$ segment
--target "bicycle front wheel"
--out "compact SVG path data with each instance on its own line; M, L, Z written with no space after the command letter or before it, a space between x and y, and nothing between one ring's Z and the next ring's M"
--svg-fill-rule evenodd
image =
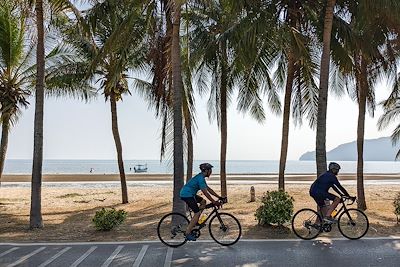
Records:
M300 210L293 216L292 223L292 229L296 236L300 238L305 240L309 240L317 237L320 233L321 225L322 220L320 215L315 211L311 209L306 208Z
M189 224L189 221L187 217L180 213L169 213L162 218L159 223L157 229L157 233L159 238L162 243L168 246L173 247L178 247L186 243L185 232Z
M234 244L240 239L242 230L239 221L232 215L228 213L218 213L212 217L209 224L209 229L210 235L214 241L221 245L225 246L229 246Z
M364 236L367 232L369 228L369 222L367 217L365 213L358 209L346 209L348 210L341 213L338 219L338 228L341 234L347 238L352 240L359 239Z

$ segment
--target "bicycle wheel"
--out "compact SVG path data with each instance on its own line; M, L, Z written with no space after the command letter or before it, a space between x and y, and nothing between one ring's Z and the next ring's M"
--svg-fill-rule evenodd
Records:
M241 235L241 226L238 220L232 215L228 213L218 213L212 217L209 224L209 231L210 235L214 241L221 245L225 246L229 246L234 244L240 239Z
M341 234L347 238L353 240L358 239L364 236L367 232L369 228L369 223L368 219L366 215L363 211L356 209L347 209L347 212L345 211L341 213L338 219L338 228Z
M189 224L189 221L187 217L180 213L169 213L162 218L159 223L157 229L157 233L159 238L162 243L168 246L173 247L178 247L186 243L185 232Z
M315 238L319 235L321 227L321 222L322 220L320 215L315 211L311 209L306 208L300 210L293 216L292 223L292 229L296 236L300 238L305 240L309 240Z

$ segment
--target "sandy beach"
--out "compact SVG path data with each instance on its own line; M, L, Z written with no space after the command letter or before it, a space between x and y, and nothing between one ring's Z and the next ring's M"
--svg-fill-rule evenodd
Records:
M115 241L138 240L157 240L156 229L159 218L172 210L172 188L169 184L153 186L130 186L128 190L130 204L121 205L120 188L66 188L58 187L54 188L44 187L42 191L42 210L45 229L32 231L28 230L30 203L30 188L0 188L0 238L3 242L10 241ZM295 238L289 224L282 228L274 226L259 226L254 215L264 192L277 189L276 184L255 184L256 196L257 201L250 203L249 198L250 185L228 185L228 191L229 203L224 206L223 210L237 216L243 226L243 238ZM400 190L400 185L370 185L365 188L368 208L366 212L370 221L370 229L367 236L381 236L400 235L400 225L396 223L396 217L393 212L393 199ZM126 210L128 214L127 220L119 227L109 232L96 232L91 222L96 211L104 207L112 207ZM295 211L305 207L315 208L315 204L308 194L309 185L301 184L287 184L286 189L294 198ZM340 234L335 227L331 233L324 233L323 236L334 237L339 237ZM346 186L351 194L355 195L357 188L353 185ZM208 238L207 230L202 232L202 239ZM212 185L212 187L219 191L219 185Z
M119 174L43 174L43 182L73 182L118 181L120 180ZM137 174L126 174L127 181L172 181L173 177L171 174L148 174L141 173ZM227 174L227 180L260 180L277 181L278 177L278 174ZM21 174L6 174L1 177L1 182L31 182L31 175ZM364 180L400 180L400 174L393 173L395 174L364 174ZM286 181L312 181L316 179L316 174L290 174L285 176ZM339 174L339 180L356 180L356 174ZM217 174L213 174L209 181L219 181L219 175Z

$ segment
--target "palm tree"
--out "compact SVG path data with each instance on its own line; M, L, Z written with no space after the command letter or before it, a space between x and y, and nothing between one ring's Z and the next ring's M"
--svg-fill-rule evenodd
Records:
M277 83L285 89L282 131L281 152L279 168L278 187L280 190L284 190L284 178L287 156L289 136L289 123L291 106L293 102L293 115L297 122L301 122L305 110L310 121L310 126L314 128L314 123L316 115L316 100L317 98L316 85L314 81L317 71L316 57L313 54L314 45L312 35L307 29L310 27L310 19L311 15L308 12L316 9L312 2L306 1L278 1L271 6L278 8L276 13L282 12L284 21L282 26L279 21L283 17L278 15L276 25L280 25L277 34L277 43L281 52L282 56L278 57L277 65L279 66L276 77ZM279 78L280 69L286 65L286 83Z
M43 120L44 98L44 77L45 59L44 36L43 0L36 0L35 4L37 33L37 49L36 53L37 59L37 73L36 80L35 103L34 135L33 163L32 172L31 200L30 221L30 228L42 228L43 224L41 212L41 192L42 174L43 152Z
M25 15L22 13L17 15L18 10L11 5L6 3L5 5L0 7L0 83L0 123L2 127L0 150L0 182L4 166L6 156L8 141L8 137L11 126L15 123L17 119L22 107L26 108L29 104L27 100L31 93L24 88L27 84L16 77L20 76L19 70L21 70L22 66L26 61L24 57L28 57L30 53L24 56L25 28Z
M183 186L184 180L183 145L183 128L182 123L183 119L182 112L182 105L183 85L181 69L181 55L180 36L181 14L181 9L182 1L176 0L170 0L170 5L171 11L170 13L172 25L171 48L171 70L173 94L173 114L174 136L174 148L173 152L174 164L174 175L173 212L184 212L185 207L179 196L179 192Z
M388 1L382 1L377 5L373 5L374 1L365 0L352 5L347 6L347 10L352 14L350 23L338 17L335 20L335 35L339 40L333 39L333 55L334 61L343 74L348 76L347 81L341 84L347 84L348 90L353 99L357 100L359 109L357 132L357 151L358 155L357 168L357 184L358 208L365 210L367 208L365 199L363 171L363 157L365 116L367 104L371 115L374 116L375 104L375 84L383 72L391 72L391 69L396 68L396 58L386 56L388 50L392 49L391 42L392 36L397 34L393 29L393 23L400 25L398 19L386 15L388 10L398 10L399 6ZM353 78L355 81L355 86L351 86ZM372 40L366 43L365 40Z
M124 94L130 94L128 86L129 72L142 67L144 59L143 41L144 19L141 14L142 10L141 4L135 1L123 0L117 1L108 1L96 3L78 22L75 22L64 30L66 42L74 46L78 54L84 57L88 79L96 79L100 84L100 89L104 95L106 101L109 100L110 104L112 127L112 131L117 153L118 166L121 180L122 198L122 203L128 203L128 197L122 150L122 146L118 126L117 102L121 100Z
M316 158L317 174L318 176L327 170L326 149L326 120L327 110L328 90L329 78L330 58L330 54L331 34L333 21L334 11L336 0L326 0L325 13L324 17L323 40L323 45L320 68L320 79L318 101L317 131L316 132Z
M279 181L279 188L284 190L284 174L288 144L289 120L291 105L293 105L293 116L296 123L301 123L304 115L309 119L311 128L315 125L316 112L317 90L314 80L317 67L315 55L312 51L314 41L311 37L310 26L307 17L312 15L307 13L315 9L313 1L275 1L258 1L249 5L234 2L239 14L243 14L239 22L228 31L236 33L233 39L235 54L233 75L239 78L235 82L239 87L239 111L250 111L255 118L261 122L264 118L262 107L257 102L259 92L268 93L268 105L274 113L280 114L281 110L276 88L285 88L285 100ZM270 78L270 69L275 69L274 80Z

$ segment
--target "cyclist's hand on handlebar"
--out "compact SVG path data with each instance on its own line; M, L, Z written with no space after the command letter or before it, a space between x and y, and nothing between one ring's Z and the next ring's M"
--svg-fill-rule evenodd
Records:
M221 205L222 204L218 201L213 201L212 204L217 207L220 207Z
M219 199L218 197L219 201L221 201L223 203L227 203L227 197L219 197Z

